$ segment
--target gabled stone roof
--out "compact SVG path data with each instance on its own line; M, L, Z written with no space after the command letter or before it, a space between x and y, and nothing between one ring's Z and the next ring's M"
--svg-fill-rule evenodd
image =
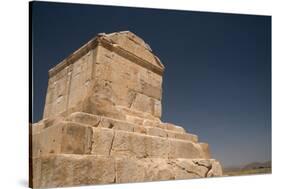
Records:
M129 31L122 31L120 32L116 32L108 34L100 33L95 37L73 53L66 58L56 66L49 70L49 76L51 77L57 73L65 67L71 64L84 55L92 49L96 48L97 45L101 45L105 47L134 62L158 74L162 75L164 70L164 66L158 57L152 53L150 46L146 43L139 37L133 33Z

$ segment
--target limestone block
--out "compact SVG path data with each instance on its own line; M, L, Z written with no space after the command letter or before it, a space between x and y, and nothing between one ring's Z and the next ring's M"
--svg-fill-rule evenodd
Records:
M149 135L163 137L165 137L163 138L167 137L167 132L165 130L155 127L146 127L146 133Z
M75 112L73 113L66 119L73 122L85 124L95 127L97 127L100 122L101 118L102 117L98 116L95 115L82 112Z
M79 124L71 122L66 122L64 127L62 129L63 132L61 144L61 151L62 153L75 154L89 154L91 151L92 142L91 141L93 132L91 127L84 126L81 124Z
M146 130L147 132L146 128L141 126L136 125L135 124L134 129L133 131L137 133L146 134Z
M161 100L162 96L162 91L161 86L156 87L151 85L151 84L148 83L143 80L141 80L141 89L140 93L158 100L158 101Z
M153 106L154 110L153 111L153 115L159 118L161 117L162 113L162 106L160 101L158 100L154 100L154 108Z
M175 174L175 180L191 179L201 178L199 176L193 173L191 173L183 169L177 169L175 172L174 170Z
M121 131L115 131L115 135L112 147L112 152L111 154L115 156L140 157L159 157L166 158L168 157L169 149L169 141L168 141L163 138L133 133Z
M44 129L44 120L42 120L36 123L33 123L32 126L32 135L36 134L40 132Z
M154 125L157 127L162 129L167 130L165 125L162 123L160 122L162 121L158 122Z
M157 118L151 114L146 112L139 111L134 109L127 108L123 106L117 106L125 115L134 117L138 117L139 119L143 119L143 123L141 124L146 124L144 123L148 120L153 121L156 127L157 122L159 125L160 120L161 119ZM146 126L150 126L152 125L148 125Z
M143 91L144 88L147 87L147 89L152 89L150 90L158 89L156 88L160 89L159 91L155 92L157 95L149 95L153 91L148 92L147 95L159 100L163 99L162 98L162 76L153 72L150 70L144 69L143 71L139 72L139 79L141 85L140 86L140 92ZM142 84L148 85L150 86L145 86ZM149 87L153 87L153 89L151 88Z
M186 158L190 159L197 158L203 158L202 155L202 150L200 145L192 142L188 141L173 139L169 139L170 145L169 154L169 158Z
M194 142L198 142L198 136L188 133L175 133L175 138L177 139L188 140Z
M190 141L197 143L198 141L198 137L199 136L188 133L181 133L169 130L165 130L167 134L167 137L170 138L185 140Z
M134 100L131 105L131 108L135 109L139 111L151 113L152 115L154 107L153 101L154 100L149 97L145 95L138 93L137 92Z
M105 117L101 117L100 127L107 128L111 128L117 130L121 130L133 132L135 125L131 123L125 121L121 121L116 119L113 119Z
M115 156L130 157L134 156L135 157L145 157L146 155L146 150L145 141L144 141L146 137L145 135L123 131L117 131L116 129L111 151L111 155Z
M47 118L43 120L44 126L42 129L45 129L46 128L57 124L64 120L64 117L60 115L57 115L59 116L48 118Z
M171 160L175 166L175 167L183 170L187 172L188 173L192 174L196 177L200 178L201 177L205 177L210 168L204 166L199 164L195 164L192 159L177 159L175 160Z
M212 177L221 176L223 175L222 170L222 168L219 162L215 160L212 160L212 167L210 171L208 172L207 177Z
M103 116L107 116L109 117L118 119L123 120L125 119L125 115L115 107L115 103L113 102L111 97L106 96L105 94L99 93L94 93L93 95L86 98L84 102L84 107L83 111L87 113Z
M148 157L155 157L168 158L169 156L169 151L171 147L169 141L164 138L152 136L148 136L148 134L145 138L144 143L145 141L145 147L146 153Z
M141 160L145 163L146 167L146 180L151 181L171 180L174 180L175 178L175 173L173 170L173 168L170 163L168 159L158 158L148 158Z
M68 73L69 77L69 82L68 86L69 90L68 99L68 108L74 106L82 100L88 93L91 88L93 82L93 78L92 75L94 62L93 57L93 51L89 51L89 52L76 61L72 64L71 63L72 69L71 71L70 69Z
M71 155L62 154L58 155L48 156L33 159L33 167L34 175L39 175L33 179L33 187L57 187L68 186L81 185L96 184L115 183L115 163L114 159L105 157L97 156L93 156L85 155L87 156L77 155Z
M155 121L148 119L144 119L143 121L143 125L146 126L151 127L156 126L157 123Z
M212 167L213 159L193 159L193 161L192 159L193 163L199 166L203 166L207 168L209 171Z
M64 126L64 124L58 124L51 127L49 127L41 131L42 132L34 133L32 136L32 157L37 157L45 155L59 153L61 150L62 134Z
M76 154L85 154L90 153L92 133L91 127L85 125L72 122L62 121L59 123L44 129L40 132L32 135L32 139L33 157L43 156L51 154L65 153Z
M183 127L177 126L173 124L169 123L162 123L159 125L162 125L165 129L178 132L184 133L185 131L185 129Z
M111 82L113 81L112 77L113 67L111 64L106 64L107 58L104 60L99 59L107 56L99 54L103 51L103 49L102 47L98 47L98 51L99 51L97 60L97 64L95 66L95 78L102 80L110 81ZM108 51L107 54L111 53L112 52Z
M48 87L47 96L48 100L46 100L45 108L44 113L44 118L51 117L56 115L66 110L67 104L67 92L68 80L67 73L65 76L61 76L63 77L56 79L51 85L53 86ZM63 71L67 72L67 68L63 70Z
M167 131L167 137L170 138L174 138L175 140L177 132L168 131L167 129L166 133Z
M146 169L144 164L141 163L134 159L128 158L117 158L116 161L116 182L119 183L137 182L141 182L145 181L145 176L146 178L145 171Z
M93 129L93 133L91 150L91 154L109 156L111 151L112 146L114 137L114 130L110 129L94 128Z
M126 121L130 122L131 123L139 125L143 125L144 119L134 116L126 115Z

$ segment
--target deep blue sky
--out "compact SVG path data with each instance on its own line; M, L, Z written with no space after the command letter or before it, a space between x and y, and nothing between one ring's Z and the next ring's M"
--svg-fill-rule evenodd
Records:
M48 70L57 64L71 53L100 32L110 33L117 31L129 30L144 39L150 46L166 67L163 84L163 113L162 120L184 126L187 131L199 135L200 141L209 142L213 157L221 161L224 166L239 165L255 161L265 161L271 159L271 17L267 16L243 15L167 10L148 9L102 6L35 2L33 8L33 88L33 122L40 120L42 116L47 86Z

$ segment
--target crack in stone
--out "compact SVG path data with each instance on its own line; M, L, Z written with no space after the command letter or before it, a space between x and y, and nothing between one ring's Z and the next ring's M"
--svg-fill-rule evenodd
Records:
M194 159L192 162L197 165L200 166L207 168L207 171L204 176L207 177L208 173L212 170L212 164L209 165L211 166L207 166L203 164L198 161L194 161Z
M90 134L87 138L89 139L87 139L88 151L89 149L88 153L91 154L92 152L93 142L94 144L93 136L94 132L92 127L90 130ZM88 138L89 137L91 138Z
M197 165L200 166L207 167L205 168L210 169L212 167L212 163L210 166L207 166L203 164L198 161L194 161L194 159L192 162Z
M99 119L96 124L93 124L94 127L99 125L101 122L101 117L99 115L98 118Z
M137 92L133 91L134 93L131 101L129 105L129 108L131 108L135 100L136 100Z
M114 178L113 183L117 183L117 163L115 157L114 159L114 171L115 175Z
M208 177L209 172L212 171L212 163L210 167L208 170L205 174L205 177Z
M186 168L181 166L174 162L171 162L171 165L176 166L185 171L188 173L196 175L200 177L201 179L202 176L195 172L191 171Z
M115 134L116 134L114 130L113 131L113 135L112 140L110 145L109 156L111 155L112 151L113 143L115 138Z

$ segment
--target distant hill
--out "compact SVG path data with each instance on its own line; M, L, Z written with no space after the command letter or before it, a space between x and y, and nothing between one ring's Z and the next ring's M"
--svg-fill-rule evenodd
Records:
M268 162L255 162L248 164L243 167L242 166L242 170L256 169L267 168L271 168L272 164L271 161L266 161Z
M271 161L267 161L265 162L254 162L247 164L243 166L230 167L224 168L224 174L230 176L241 175L258 174L262 174L271 173L271 169L272 163Z

